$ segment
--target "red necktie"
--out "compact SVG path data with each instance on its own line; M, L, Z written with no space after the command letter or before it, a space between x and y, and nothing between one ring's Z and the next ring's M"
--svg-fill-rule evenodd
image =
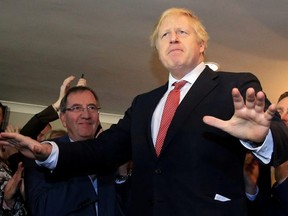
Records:
M185 85L186 81L182 80L183 81L175 82L173 85L175 86L173 90L171 91L170 92L167 98L164 108L161 120L159 131L157 136L155 148L157 156L160 154L168 128L171 122L177 108L179 104L180 98L180 89Z

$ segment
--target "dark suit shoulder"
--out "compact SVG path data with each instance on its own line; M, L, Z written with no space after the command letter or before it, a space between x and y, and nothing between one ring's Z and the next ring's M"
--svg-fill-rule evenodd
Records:
M217 79L219 83L220 83L230 89L234 88L238 88L242 94L243 95L245 95L247 89L251 87L257 92L260 91L262 91L262 87L260 82L259 80L253 73L249 72L234 72L218 71L220 72L216 72L216 75L214 79Z
M215 73L220 77L232 79L240 79L238 78L246 79L250 79L259 81L258 80L258 79L253 73L249 72L233 72L223 71L219 71Z
M59 137L58 137L54 139L50 140L56 142L56 143L59 142L63 142L61 143L66 142L71 142L68 136L67 135Z
M165 84L159 87L147 92L137 95L135 98L149 96L157 94L161 93L159 94L164 94L166 91L168 87L168 82L165 83Z

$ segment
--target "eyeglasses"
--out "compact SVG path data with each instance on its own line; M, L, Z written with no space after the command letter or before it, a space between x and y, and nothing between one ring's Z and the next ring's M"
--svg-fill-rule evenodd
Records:
M97 107L96 105L90 104L92 105L88 105L85 109L85 107L83 107L79 105L73 105L75 106L65 108L65 112L66 111L77 113L83 112L86 109L87 109L87 112L92 113L98 112L101 108L102 107Z

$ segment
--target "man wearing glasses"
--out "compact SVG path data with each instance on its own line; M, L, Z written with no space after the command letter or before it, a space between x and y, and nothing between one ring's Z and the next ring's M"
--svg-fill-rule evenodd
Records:
M55 179L46 178L50 171L45 168L37 166L34 161L30 162L34 164L25 169L25 177L27 201L33 215L51 216L52 215L74 215L97 216L105 215L109 216L122 215L116 212L115 176L113 172L99 177L95 175L76 177L70 177L63 173L63 178ZM99 119L99 112L100 107L98 98L94 91L88 87L84 86L78 86L70 88L60 103L60 119L64 127L67 128L68 136L58 138L54 141L63 142L71 142L84 140L94 138L101 132L101 127Z

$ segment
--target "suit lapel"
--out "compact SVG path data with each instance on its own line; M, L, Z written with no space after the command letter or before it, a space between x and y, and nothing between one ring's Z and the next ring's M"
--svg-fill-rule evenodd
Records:
M151 131L151 123L153 114L159 102L167 90L168 86L168 81L166 84L162 86L157 89L153 93L151 97L147 103L147 105L146 109L148 113L147 116L147 124L146 129L147 139L149 140L149 144L151 151L155 156L155 158L157 158L156 151L155 153L155 148L153 143Z
M183 123L193 111L198 104L218 85L218 81L216 78L218 77L217 73L206 67L206 68L197 79L184 98L178 107L170 125L168 129L167 134L164 141L162 152L166 150L165 149L169 143Z

